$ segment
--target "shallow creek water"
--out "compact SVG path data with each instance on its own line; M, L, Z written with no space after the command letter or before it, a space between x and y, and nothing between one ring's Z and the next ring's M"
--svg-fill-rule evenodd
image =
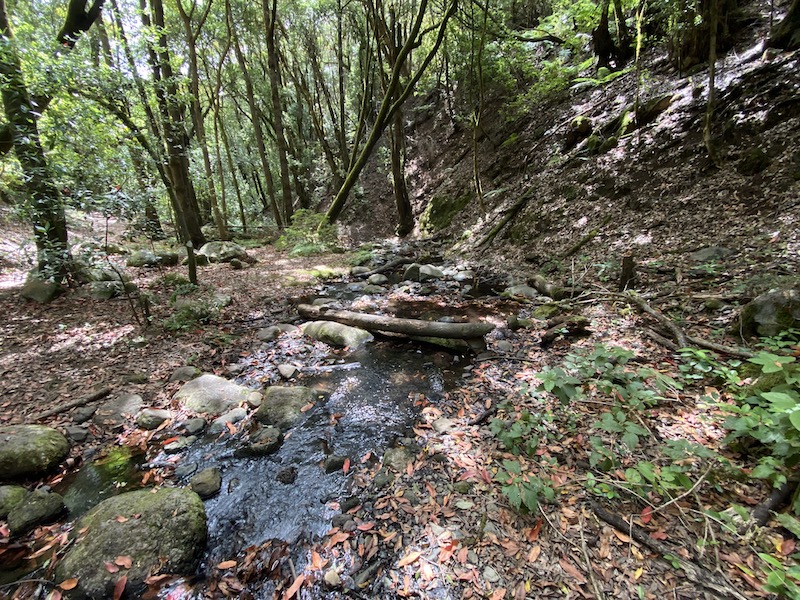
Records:
M185 464L197 463L198 468L217 466L223 473L223 486L219 494L206 502L209 536L207 563L212 564L233 557L244 548L272 539L293 542L322 535L329 529L336 503L347 497L349 476L340 469L326 474L324 464L328 456L348 457L354 466L368 453L377 458L398 439L408 434L416 416L415 399L421 394L433 401L445 391L448 380L458 375L456 366L446 369L438 367L414 345L375 342L351 354L333 369L301 382L319 392L319 400L290 431L280 449L269 457L235 458L236 441L227 436L218 441L216 437L206 438L190 448L181 462ZM278 473L288 469L296 473L294 481L288 484L278 481Z

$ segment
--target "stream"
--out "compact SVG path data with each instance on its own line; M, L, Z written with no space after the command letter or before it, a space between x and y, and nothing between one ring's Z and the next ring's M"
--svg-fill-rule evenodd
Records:
M207 432L177 456L150 450L145 467L163 467L162 472L175 485L188 486L192 477L204 468L217 467L223 475L220 492L204 501L208 534L207 546L196 578L174 582L161 590L159 597L170 600L202 598L210 586L223 584L215 565L233 560L258 564L246 590L248 597L267 599L308 566L309 548L331 530L333 517L368 499L358 497L358 489L366 484L361 466L376 467L389 447L409 445L415 454L418 450L412 429L424 404L434 405L464 377L472 357L400 338L379 337L360 348L347 352L334 350L289 328L273 341L267 342L243 357L233 370L237 383L256 389L274 385L304 386L314 390L315 399L285 436L278 450L266 456L246 455L241 451L249 433L260 426L251 417L220 434ZM107 496L142 486L141 456L122 456L112 448L105 457L88 464L67 483L66 499L73 519ZM391 312L407 317L459 322L475 319L480 308L470 302L459 307L448 307L434 300L403 298L393 301ZM323 297L346 302L358 297L359 290L340 285L323 287ZM320 583L303 587L300 598L341 598L342 591L326 591ZM352 573L343 580L344 588L367 593L354 582L360 561L355 557ZM290 365L297 370L291 382L284 381L277 366ZM168 430L157 433L154 443L175 433Z

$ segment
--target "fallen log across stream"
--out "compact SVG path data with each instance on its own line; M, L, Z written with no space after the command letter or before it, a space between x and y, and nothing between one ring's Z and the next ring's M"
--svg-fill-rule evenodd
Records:
M400 318L360 313L304 304L300 304L297 308L300 315L305 318L334 321L347 325L374 331L403 334L409 336L454 339L468 339L481 338L496 327L492 324L483 322L451 323Z

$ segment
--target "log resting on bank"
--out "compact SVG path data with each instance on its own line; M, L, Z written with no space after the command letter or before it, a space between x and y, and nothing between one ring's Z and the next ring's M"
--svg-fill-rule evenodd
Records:
M453 339L466 339L481 338L496 327L489 323L449 323L400 318L352 312L332 309L324 307L302 304L297 307L301 317L308 318L335 321L347 325L374 331L397 333L412 336L435 337Z

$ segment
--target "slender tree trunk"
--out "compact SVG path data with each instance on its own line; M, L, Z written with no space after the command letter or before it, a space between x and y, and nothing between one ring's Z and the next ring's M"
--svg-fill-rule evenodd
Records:
M245 84L246 92L255 139L263 172L266 180L268 194L276 223L279 229L283 229L284 223L275 196L274 183L268 161L259 111L255 98L255 92L245 58L241 49L232 14L230 0L226 0L225 4L227 24L231 37L236 58Z
M273 125L276 141L276 148L279 161L284 223L290 224L293 213L293 197L291 188L287 146L284 128L283 109L280 93L281 83L279 60L276 43L277 0L262 0L262 5L266 29L266 40L268 59L268 67L273 115Z
M447 24L457 8L457 0L453 0L438 26L436 40L414 75L399 93L401 72L406 59L414 47L421 42L418 37L427 7L427 0L421 0L414 23L393 67L392 75L383 97L376 121L364 146L348 173L346 179L325 215L329 222L335 221L339 216L368 159L395 113L410 95L440 47L446 31Z
M201 230L198 205L193 184L190 177L188 151L189 142L184 123L184 108L171 64L166 35L162 0L151 0L152 22L159 32L156 49L150 51L151 65L156 83L156 94L162 118L162 125L167 152L167 160L168 172L175 201L175 210L182 237L186 241L191 241L195 248L200 248L205 242L205 238ZM146 0L140 0L142 7L142 15L144 27L149 27L151 22L146 13Z
M719 159L718 154L713 142L712 133L712 129L716 98L716 84L715 80L717 55L717 35L719 4L719 0L710 0L710 36L709 59L708 98L707 104L703 134L704 141L709 157L715 165L719 165Z
M222 240L231 239L225 221L219 207L210 156L208 148L203 110L200 101L200 82L196 43L197 38L206 20L213 1L209 0L196 28L192 25L192 17L196 8L196 2L192 1L192 10L188 13L184 10L182 0L178 0L177 4L183 25L188 52L191 101L191 111L196 139L202 155L208 198L208 203L204 207L203 217L207 219L209 211L213 215L215 224L219 235Z
M65 212L41 143L36 118L39 110L33 104L23 76L20 59L16 49L4 0L0 0L0 76L2 80L2 97L6 118L10 127L11 142L25 178L25 186L29 196L28 207L33 225L38 255L38 264L40 275L60 283L66 280L71 269Z

